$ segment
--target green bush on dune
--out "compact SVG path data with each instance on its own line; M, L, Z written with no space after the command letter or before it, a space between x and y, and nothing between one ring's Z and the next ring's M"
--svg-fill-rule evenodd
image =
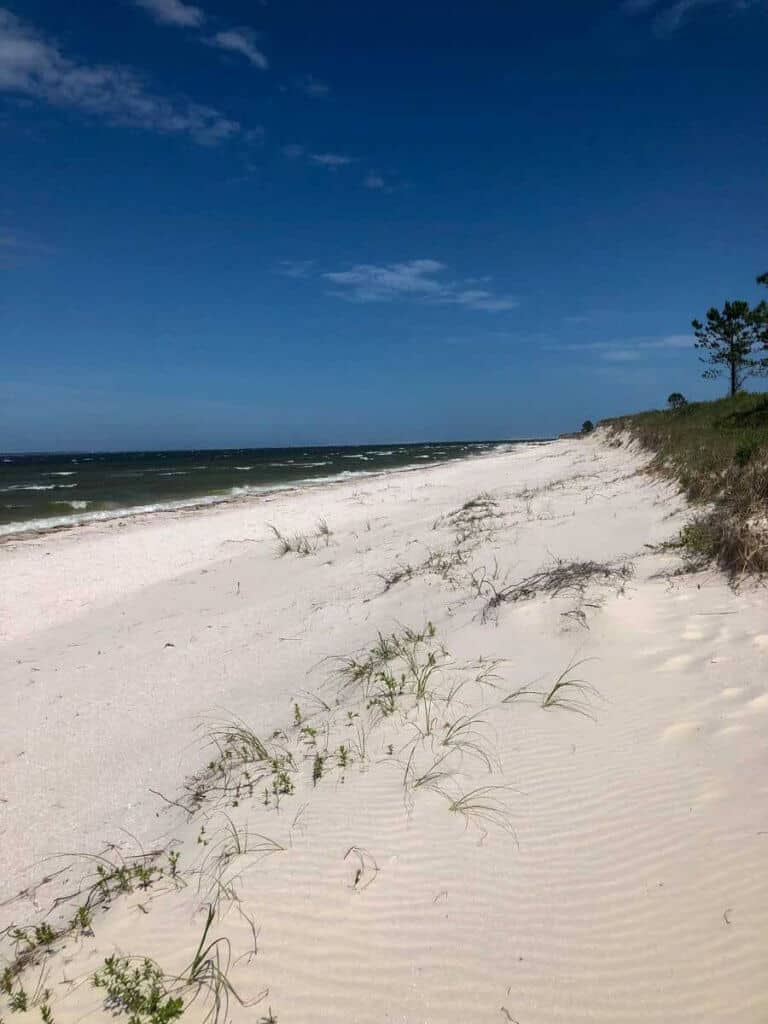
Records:
M717 558L724 568L734 573L768 570L768 393L742 393L713 402L686 403L683 416L680 408L647 412L603 421L612 431L627 431L644 447L656 453L651 468L679 481L689 500L712 505L683 531L682 541L691 554L703 558Z

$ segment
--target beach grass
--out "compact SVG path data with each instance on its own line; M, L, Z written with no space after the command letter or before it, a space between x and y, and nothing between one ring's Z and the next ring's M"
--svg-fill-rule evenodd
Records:
M768 567L768 520L765 515L768 498L768 393L741 393L731 397L709 402L689 403L677 409L650 411L601 421L619 443L621 434L628 434L654 455L650 469L677 481L689 500L702 507L680 536L683 547L696 562L715 560L734 576L748 572L764 572Z

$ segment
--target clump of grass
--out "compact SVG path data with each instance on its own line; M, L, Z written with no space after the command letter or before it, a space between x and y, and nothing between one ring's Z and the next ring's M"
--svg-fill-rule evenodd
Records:
M276 550L279 557L283 557L291 552L303 557L313 554L316 549L308 535L299 533L291 535L285 534L272 524L268 524L268 528L272 531L276 542Z
M484 712L480 711L473 714L467 713L444 725L440 740L440 744L448 749L456 751L463 755L471 756L483 763L490 773L493 768L491 758L482 736L478 730L478 726L485 725L486 721L483 717Z
M577 661L572 660L547 688L542 690L534 688L534 684L527 684L508 694L502 699L502 703L512 703L516 701L532 699L539 702L544 710L558 709L572 712L594 719L594 714L592 706L594 699L599 697L599 691L587 681L574 675L579 668L593 659L586 658Z
M594 717L591 708L591 699L597 695L597 690L584 679L575 677L573 673L590 659L583 659L579 661L572 661L555 680L550 688L544 695L542 702L542 709L558 709L570 711L590 718Z
M648 470L677 481L690 501L712 504L698 519L696 529L683 534L685 548L701 561L715 561L733 576L749 572L762 573L768 570L768 524L765 513L768 502L768 393L741 394L712 402L690 403L680 410L658 410L602 421L616 443L624 433L654 454Z
M478 584L478 594L484 590L488 596L484 612L484 617L504 603L513 603L531 599L541 594L545 594L554 597L567 594L582 598L590 584L597 582L603 586L614 586L619 593L623 593L625 584L632 578L635 569L631 563L614 563L576 560L570 561L558 559L553 564L513 584L497 587L491 577L483 577Z
M509 787L488 785L477 787L449 801L449 810L460 815L464 818L467 825L472 821L481 825L492 824L505 831L514 832L511 817L505 803L500 799L499 794L507 791Z
M276 739L285 738L279 730L269 742L263 739L242 720L234 719L216 724L209 730L209 741L214 750L214 755L208 763L206 770L187 780L186 787L191 794L193 806L199 808L206 797L213 796L236 807L243 798L252 798L263 782L266 782L264 803L268 805L273 802L278 808L281 797L294 793L293 775L297 769L293 756L287 748L277 743Z
M276 552L279 558L291 553L304 557L317 553L318 543L323 542L326 547L329 545L332 532L326 520L321 518L317 523L315 534L300 533L290 534L285 533L272 524L267 524L275 539L276 545Z
M231 945L225 937L210 938L210 930L216 916L214 906L209 906L201 938L193 958L180 976L169 975L151 958L109 956L92 978L93 985L105 992L105 1006L116 1016L126 1016L129 1024L166 1024L181 1017L199 998L209 1007L202 1018L205 1023L222 1024L229 1018L229 1002L232 997L243 1007L248 1008L265 997L266 993L261 993L255 1000L248 1002L242 999L229 981L228 972L231 961Z

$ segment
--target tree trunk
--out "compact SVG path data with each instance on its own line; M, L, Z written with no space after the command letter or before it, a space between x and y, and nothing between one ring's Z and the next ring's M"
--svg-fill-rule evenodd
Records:
M731 397L735 396L738 390L737 375L737 367L735 359L732 359L730 366L730 393Z

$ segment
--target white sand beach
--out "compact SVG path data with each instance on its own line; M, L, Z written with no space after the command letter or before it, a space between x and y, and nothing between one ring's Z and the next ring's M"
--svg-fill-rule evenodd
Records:
M163 876L91 904L92 922L39 952L21 978L38 1003L12 1019L37 1021L44 988L57 1024L112 1019L90 977L111 954L152 957L170 977L185 975L213 906L211 930L232 988L223 1020L284 1024L462 1024L466 1023L755 1024L768 1020L768 625L765 590L752 583L735 591L717 571L687 573L673 542L690 512L674 487L645 473L642 453L609 444L600 430L591 438L521 446L490 455L181 514L159 514L18 540L0 545L0 779L0 927L66 921L86 897L74 896L51 912L55 897L73 894L96 863L75 855L105 854L114 864L157 849ZM211 729L239 720L265 741L271 758L244 768L231 734L219 751L209 745ZM278 555L270 523L286 535L306 534L311 553ZM203 989L183 1017L202 1021L213 1005ZM397 637L382 653L379 634Z

